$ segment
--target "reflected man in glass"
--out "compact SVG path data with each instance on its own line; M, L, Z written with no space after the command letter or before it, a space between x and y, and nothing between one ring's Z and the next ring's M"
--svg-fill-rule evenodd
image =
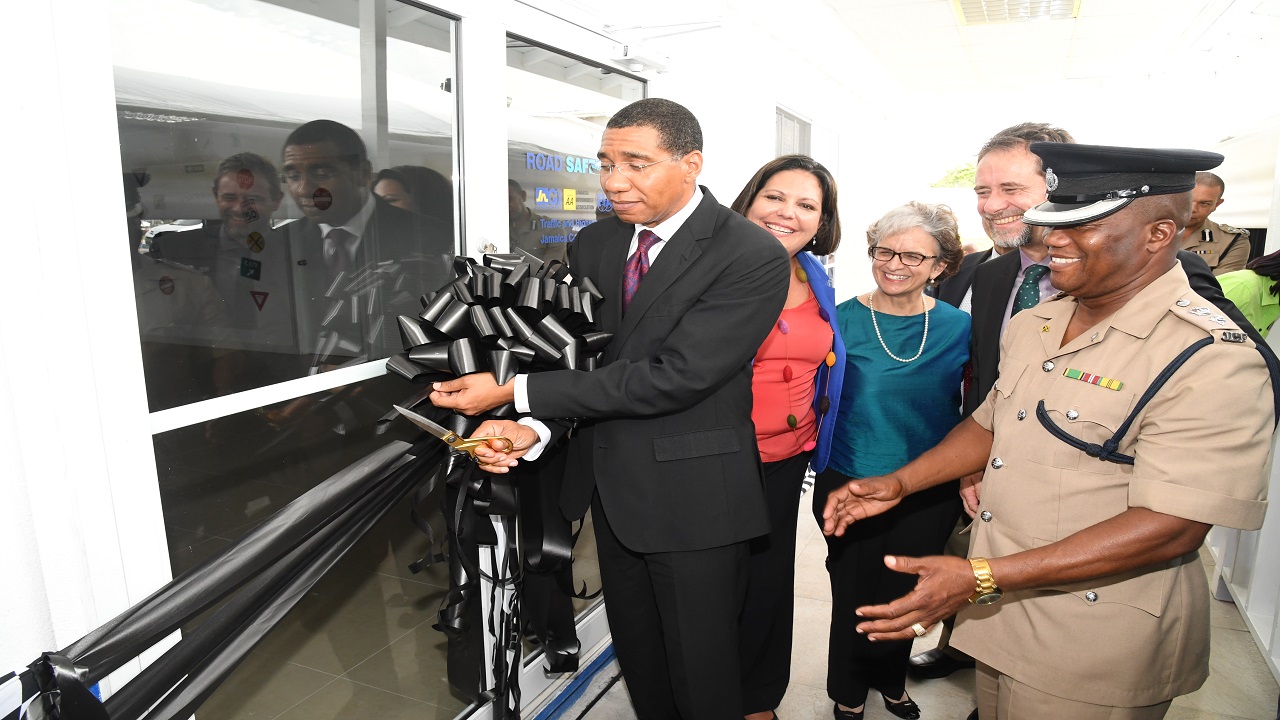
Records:
M331 120L314 120L295 129L284 142L282 170L287 190L305 217L290 226L291 246L295 256L295 289L299 298L299 322L304 350L311 348L313 371L350 361L361 362L399 352L399 336L395 329L395 315L419 313L417 298L452 278L449 262L453 248L452 230L435 218L425 217L394 207L369 191L373 172L363 141L353 129Z

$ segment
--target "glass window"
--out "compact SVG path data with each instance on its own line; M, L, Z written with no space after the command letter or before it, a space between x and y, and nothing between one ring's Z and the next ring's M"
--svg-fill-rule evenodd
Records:
M154 412L385 357L401 350L395 315L420 313L419 296L453 278L451 264L457 247L455 173L456 58L454 21L406 3L387 1L385 18L361 18L362 3L338 0L112 0L111 13L117 106L132 269L148 399ZM414 575L406 567L428 551L427 537L411 524L407 500L391 511L290 613L197 713L204 720L247 716L363 719L372 715L453 717L471 703L448 682L446 637L431 627L448 588L447 566L434 566ZM171 564L177 574L219 551L304 492L390 440L414 438L419 432L401 422L380 433L376 419L421 390L390 374L159 433L153 437ZM438 492L422 505L439 541L444 537Z
M596 157L605 124L616 110L644 96L644 83L635 77L569 56L516 37L507 38L509 190L510 248L525 250L544 260L564 260L568 243L572 242L581 228L612 212L612 207L600 189Z
M793 154L810 154L810 123L778 107L776 111L776 148L778 156Z
M129 234L147 387L151 410L159 410L386 356L400 349L394 316L419 312L418 296L452 277L450 266L458 241L454 226L454 60L452 22L414 6L389 2L385 37L362 43L377 27L360 28L357 3L334 0L307 4L308 12L257 0L123 0L112 3L116 89Z

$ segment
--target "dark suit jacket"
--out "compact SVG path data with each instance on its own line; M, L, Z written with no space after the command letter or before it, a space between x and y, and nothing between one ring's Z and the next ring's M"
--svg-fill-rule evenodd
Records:
M592 372L558 371L532 374L527 384L531 413L536 417L588 417L571 442L561 506L567 518L582 518L596 489L618 539L636 552L686 551L723 546L766 533L769 528L751 412L751 359L781 312L787 294L789 265L785 250L770 234L719 204L704 187L701 205L667 242L638 289L624 318L621 308L622 274L635 226L610 218L586 227L569 249L572 272L592 278L606 298L596 314L604 331L614 333L600 368Z
M1020 253L1011 252L982 264L975 273L973 282L971 353L973 384L970 393L966 396L963 409L966 416L979 406L993 386L998 376L1001 328L1010 296L1014 291L1014 282L1020 269ZM1221 287L1206 263L1192 252L1178 251L1177 257L1187 275L1192 290L1217 307L1251 337L1262 348L1266 343L1230 300L1223 295Z
M956 274L942 281L936 288L932 295L940 300L958 308L972 285L975 272L978 266L990 259L993 254L993 248L969 254L964 257Z
M351 357L363 354L369 358L386 357L402 350L395 318L399 314L416 315L421 309L417 299L424 293L436 290L454 278L450 262L455 248L452 230L437 219L412 213L392 205L375 196L375 207L357 248L351 275L380 262L399 261L398 271L405 276L397 289L390 282L380 286L370 309L366 302L357 311L358 322L344 332L344 346L333 350L338 357ZM332 280L323 253L324 243L319 226L307 218L283 226L289 232L294 264L294 286L297 297L300 344L304 353L314 352L318 332L323 328L335 329L339 320L350 324L350 295L337 288L329 297ZM345 302L337 318L328 319L334 301Z

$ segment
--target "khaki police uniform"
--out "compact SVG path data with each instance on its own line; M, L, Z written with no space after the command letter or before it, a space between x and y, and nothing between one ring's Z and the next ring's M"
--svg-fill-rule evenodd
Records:
M1209 265L1214 275L1220 275L1225 273L1243 269L1249 259L1251 250L1248 230L1207 220L1201 231L1183 239L1180 248L1198 255Z
M1002 343L999 381L972 417L995 436L982 487L980 516L973 524L970 556L995 558L1053 543L1137 506L1204 523L1247 529L1259 528L1266 508L1264 471L1270 451L1274 412L1268 371L1258 350L1227 318L1191 290L1182 268L1177 264L1109 318L1061 347L1061 341L1077 303L1062 295L1015 316ZM1194 552L1165 564L1089 581L1006 593L999 603L962 609L952 639L953 645L1001 673L1042 692L1077 701L1122 707L1155 705L1198 688L1208 676L1209 638L1208 588L1202 566ZM1051 435L1036 418L1038 402L1061 429L1085 442L1101 444L1117 431L1153 379L1181 351L1207 336L1215 341L1192 356L1145 406L1122 439L1117 451L1135 457L1133 466L1101 461ZM1090 374L1073 380L1068 369Z

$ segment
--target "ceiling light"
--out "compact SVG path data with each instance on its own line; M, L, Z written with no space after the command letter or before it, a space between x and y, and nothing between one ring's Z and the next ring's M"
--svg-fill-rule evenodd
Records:
M1077 17L1082 0L951 0L953 8L962 25L990 24L1025 21L1037 19L1071 19Z

